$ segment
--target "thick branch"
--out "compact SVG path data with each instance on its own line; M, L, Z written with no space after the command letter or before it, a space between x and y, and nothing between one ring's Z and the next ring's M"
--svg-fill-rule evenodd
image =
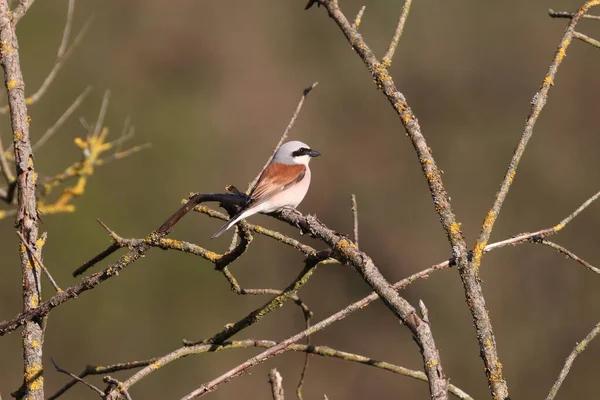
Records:
M14 158L16 167L17 197L17 211L16 226L18 231L27 242L35 245L38 239L38 227L39 223L35 191L37 175L34 169L34 163L29 132L29 125L24 90L24 83L20 65L17 39L14 25L32 2L21 1L13 16L6 0L0 0L0 63L4 70L6 91L7 90L13 136ZM25 323L23 339L24 378L22 387L15 393L15 397L36 400L44 398L42 351L44 336L43 327L44 321L31 321ZM40 301L40 266L31 260L24 245L20 250L21 267L22 271L23 302L24 312L35 311ZM41 248L36 248L35 253L41 260ZM10 19L14 16L14 22Z

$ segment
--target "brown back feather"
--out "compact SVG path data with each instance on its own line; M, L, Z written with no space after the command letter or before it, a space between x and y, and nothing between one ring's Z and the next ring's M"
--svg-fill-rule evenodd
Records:
M262 173L256 185L251 191L248 206L259 204L271 198L276 194L281 192L287 188L292 184L301 181L306 172L306 166L299 164L295 164L291 165L279 163L270 163Z

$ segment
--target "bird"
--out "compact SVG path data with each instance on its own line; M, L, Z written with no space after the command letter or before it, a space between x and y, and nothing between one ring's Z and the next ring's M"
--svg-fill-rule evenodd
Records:
M322 154L300 141L289 141L280 146L267 166L262 172L250 193L247 201L235 215L213 234L212 239L217 237L241 220L258 213L269 213L290 207L295 208L301 203L308 191L311 179L311 172L308 164L312 158L320 156Z

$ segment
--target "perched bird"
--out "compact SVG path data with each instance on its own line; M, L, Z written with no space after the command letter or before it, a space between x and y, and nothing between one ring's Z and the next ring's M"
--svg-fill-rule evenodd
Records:
M219 229L211 238L216 238L239 221L257 213L269 213L287 207L296 208L306 195L310 184L311 176L309 165L311 158L321 156L319 152L312 149L307 145L299 141L291 141L283 144L277 151L272 160L262 173L250 193L248 201L241 207L240 211Z

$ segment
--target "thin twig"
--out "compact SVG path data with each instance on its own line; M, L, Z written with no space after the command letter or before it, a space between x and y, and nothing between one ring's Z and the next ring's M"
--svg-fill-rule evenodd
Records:
M577 344L567 358L561 371L559 375L545 400L553 400L557 394L563 382L567 376L577 356L583 352L591 341L600 333L600 323L598 323L592 330L581 342Z
M359 245L359 240L358 221L358 217L357 202L355 194L351 194L351 207L353 215L353 224L354 242L358 249Z
M574 18L577 14L576 13L562 12L557 12L552 9L549 9L549 16L553 18L566 18L570 19ZM600 16L584 14L581 18L588 19L600 20Z
M74 374L59 367L52 357L51 361L57 371L65 374L71 377L78 382L82 383L94 391L102 397L104 397L104 392L93 385L87 382L81 378Z
M92 136L99 136L102 131L104 121L107 111L110 99L110 90L105 90L100 109L99 113Z
M219 346L211 345L200 345L189 347L185 346L175 350L159 358L154 358L150 360L136 362L138 366L145 367L133 375L122 384L128 389L145 377L178 359L192 355L229 350L255 347L259 348L270 349L281 344L276 341L248 339L239 341L228 341ZM296 344L295 343L287 346L283 351L303 352L329 358L333 358L356 363L388 371L422 381L427 383L427 377L423 372L409 369L383 361L377 360L357 354L338 350L325 346ZM451 384L448 391L459 398L465 400L474 400L469 395L459 388ZM121 369L113 369L113 371L131 369L128 363L116 365L125 367ZM108 393L107 399L110 400L117 390ZM309 333L305 330L303 335L310 335L316 331ZM85 367L91 371L96 367ZM97 372L101 374L106 372Z
M255 186L259 178L262 173L267 167L272 160L275 154L280 147L287 138L291 129L294 125L295 121L301 110L304 102L307 96L318 84L318 82L314 82L312 85L304 89L300 100L289 123L281 136L279 141L268 160L264 165L260 172L248 186L247 193Z
M67 109L55 123L51 126L33 146L33 150L36 151L40 149L62 126L67 120L81 105L87 96L91 91L91 86L88 86L75 100Z
M24 17L28 10L31 6L33 4L34 0L19 0L19 3L12 12L12 15L13 21L15 25L19 22L22 17Z
M57 52L57 59L63 57L67 49L69 39L73 24L73 19L76 0L69 0L68 4L67 17L60 46Z
M573 37L591 45L597 48L600 48L600 41L599 41L579 32L574 32Z
M355 29L359 29L361 22L363 16L366 8L366 5L363 5L357 14L353 23L353 28Z
M79 379L74 378L46 400L54 400L58 398L73 386L79 382L79 380L92 375L103 375L109 373L139 368L149 365L155 362L158 359L148 359L150 360L138 361L134 361L125 363L121 363L107 366L97 366L87 365L83 371L78 376Z
M6 158L5 150L2 143L1 136L0 138L0 168L7 184L7 185L11 185L13 183L15 179L10 167Z
M392 60L398 44L403 32L408 16L412 2L412 0L405 0L393 37L390 43L387 51L385 55L382 60L382 64L384 64L388 69L390 65L391 67Z
M26 98L26 105L32 105L38 102L45 94L57 76L59 71L61 70L65 63L73 52L74 49L78 46L89 29L93 19L91 17L75 37L73 41L60 57L57 58L53 67L44 80L36 92L32 95ZM8 112L8 106L0 108L0 114Z
M53 278L49 271L42 262L37 253L38 252L25 238L21 232L17 231L16 233L20 238L23 244L28 250L35 261L42 269L56 291L59 292L62 291Z
M596 274L600 274L600 269L599 269L580 257L564 247L552 242L545 239L541 239L539 240L533 240L534 243L538 243L552 248L556 250L560 253L573 260L577 262Z
M273 400L285 400L283 387L281 374L277 370L276 368L272 368L268 374L270 386L271 384L271 389Z
M302 391L305 379L308 370L310 355L308 352L305 354L303 366L301 371L300 378L296 387L296 395L299 400L303 400ZM305 324L305 329L309 329L311 325L311 319L313 315L310 310L306 309L304 312L305 321L306 325ZM306 337L306 346L311 347L311 336Z
M106 383L110 385L108 386L111 387L115 388L115 389L119 395L122 395L127 399L125 400L133 400L128 392L128 391L124 386L122 382L121 382L116 379L109 376L105 376L102 380ZM118 396L119 400L122 397ZM103 396L104 399L107 396Z

